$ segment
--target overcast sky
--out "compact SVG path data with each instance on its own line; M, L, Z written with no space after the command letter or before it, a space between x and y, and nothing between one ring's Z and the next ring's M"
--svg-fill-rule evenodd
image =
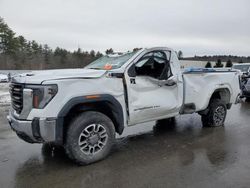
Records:
M106 49L111 47L117 51L123 51L139 47L167 46L178 50L182 50L185 56L211 54L224 54L245 55L250 56L250 0L139 0L47 0L0 0L0 16L4 18L7 23L18 35L22 35L29 40L35 40L43 44L47 44L53 48L59 46L70 50L74 50L80 47L85 50L99 50L103 52Z

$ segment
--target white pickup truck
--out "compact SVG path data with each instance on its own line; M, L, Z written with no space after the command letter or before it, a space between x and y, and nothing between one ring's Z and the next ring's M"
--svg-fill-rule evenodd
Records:
M104 158L108 155L114 143L116 133L121 135L126 128L143 122L160 120L174 117L183 114L200 113L203 126L223 126L227 111L235 103L240 92L239 81L239 75L237 71L206 69L192 69L182 72L176 53L171 49L163 47L144 49L138 51L115 56L104 56L82 69L36 71L16 76L12 78L10 89L12 104L8 118L10 125L20 138L30 143L43 143L50 142L64 146L69 157L79 164L83 165L95 162Z

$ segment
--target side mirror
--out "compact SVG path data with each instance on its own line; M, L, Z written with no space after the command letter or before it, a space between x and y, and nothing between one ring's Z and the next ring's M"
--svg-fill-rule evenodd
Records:
M177 84L177 80L175 76L171 76L168 80L159 80L158 85L161 87L165 85L168 86L173 86Z
M130 68L128 70L128 76L131 77L136 77L136 73L135 64L132 64Z

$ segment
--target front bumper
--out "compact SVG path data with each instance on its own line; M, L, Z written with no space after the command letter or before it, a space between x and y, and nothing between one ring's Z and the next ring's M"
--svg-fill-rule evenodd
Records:
M7 117L9 123L11 127L17 134L20 138L27 142L32 143L37 143L52 142L56 142L58 137L57 138L56 131L56 119L54 118L47 119L45 118L35 118L31 121L25 120L20 120L15 118L12 114L11 112Z

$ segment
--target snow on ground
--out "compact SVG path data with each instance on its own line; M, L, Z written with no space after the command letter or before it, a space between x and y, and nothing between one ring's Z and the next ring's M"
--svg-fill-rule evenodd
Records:
M8 94L0 94L0 106L5 105L11 104L10 103L10 95Z
M10 95L8 91L9 89L9 84L7 83L0 83L0 106L4 106L10 104Z

